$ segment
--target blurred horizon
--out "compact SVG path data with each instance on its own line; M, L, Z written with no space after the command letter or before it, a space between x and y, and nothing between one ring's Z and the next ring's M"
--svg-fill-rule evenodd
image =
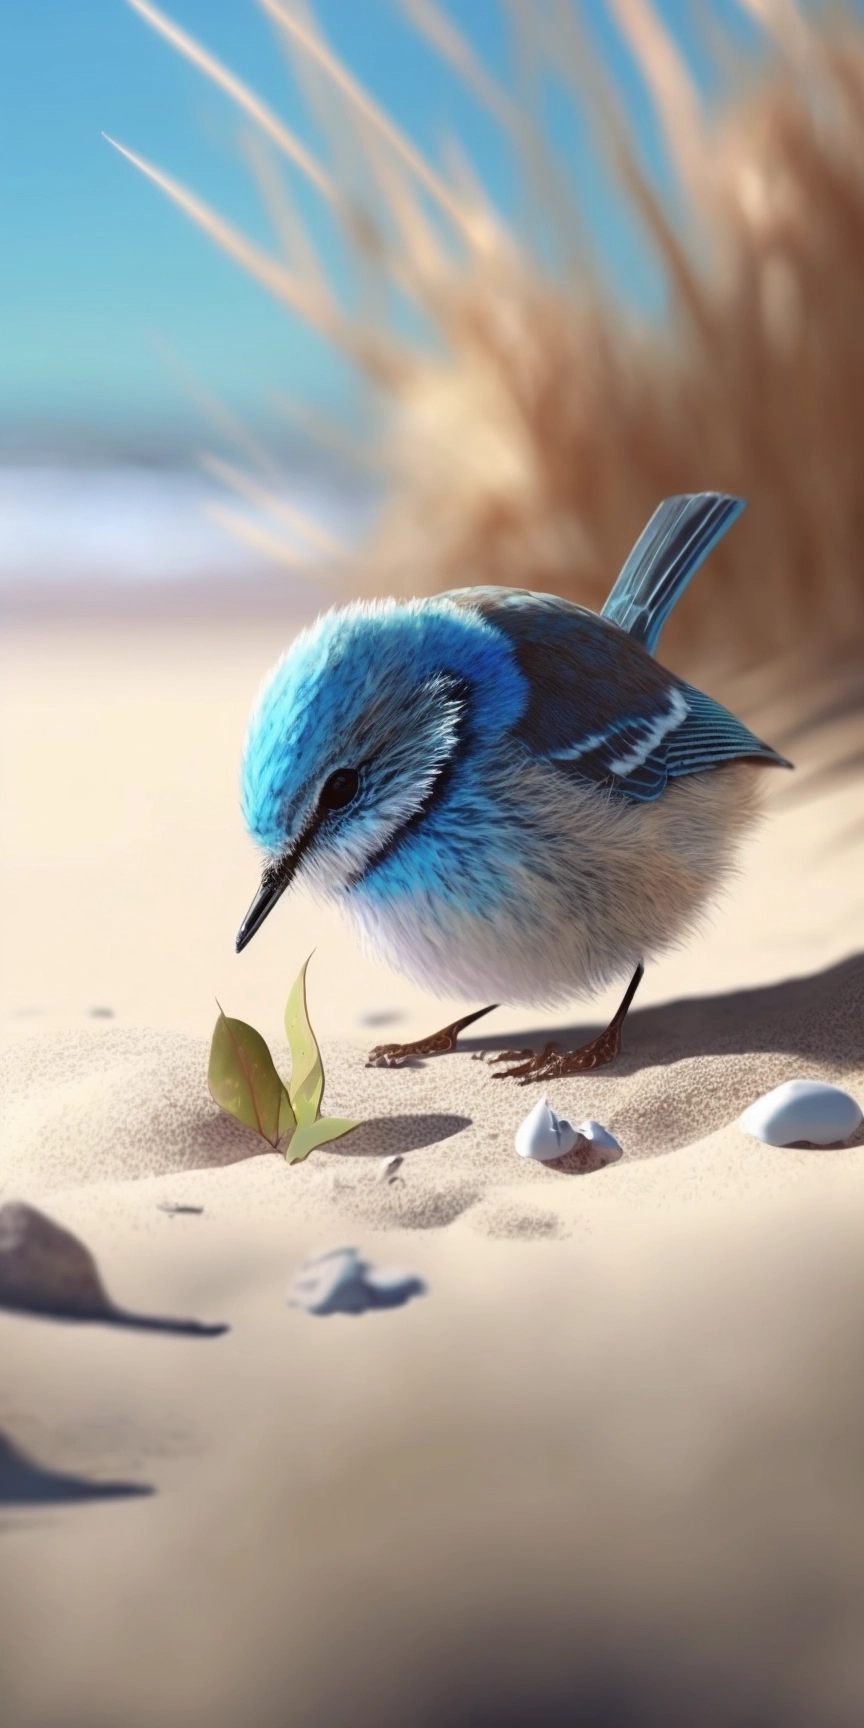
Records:
M225 492L218 479L193 466L125 461L99 466L43 463L0 464L0 585L88 585L224 581L272 563L274 552L259 541L254 509L232 501L233 533L224 522ZM278 504L304 513L335 539L344 541L364 526L373 508L374 494L343 474L338 476L310 463L287 470L274 494ZM304 560L311 570L316 561L315 547L304 546ZM303 584L304 570L290 570L292 582Z
M160 582L272 570L274 560L302 586L301 557L358 550L380 494L370 466L379 425L393 434L396 391L376 387L215 244L106 141L106 133L193 192L276 260L293 257L283 221L250 154L251 121L123 0L9 0L0 23L0 135L6 252L0 287L0 583L34 591L40 582ZM695 362L694 389L707 417L695 442L677 409L670 420L662 474L657 426L676 395L665 332L685 336L674 256L679 238L685 273L699 268L695 213L724 226L706 176L696 197L669 155L695 126L707 163L713 114L738 114L756 161L762 159L747 117L751 89L764 120L785 54L753 0L570 0L584 27L575 67L547 41L535 67L532 36L507 36L520 7L497 0L437 0L467 41L479 73L457 72L405 17L424 0L315 0L314 14L335 55L422 155L458 185L454 148L515 240L536 305L551 305L549 282L567 253L572 272L556 280L575 311L580 285L600 286L599 329L618 365L592 407L590 369L574 358L594 315L574 316L552 359L550 379L563 389L559 435L574 438L555 535L549 529L547 482L557 485L559 447L536 446L537 475L523 540L512 530L528 492L485 515L482 442L519 382L502 349L495 406L472 394L470 342L461 354L453 448L475 458L444 466L439 497L434 446L420 434L410 481L402 474L389 567L376 534L376 574L388 583L436 588L450 558L455 580L487 559L490 578L547 583L585 599L600 564L613 570L660 495L696 485L725 485L759 501L743 532L781 574L802 538L783 551L791 501L784 488L787 416L779 373L772 461L753 435L759 415L725 390L716 342ZM339 100L291 61L258 0L170 0L165 12L263 100L329 174L353 213L379 220L362 132L338 122ZM393 351L402 338L416 358L450 336L428 297L420 314L346 240L352 218L286 168L295 215L348 322L370 312ZM778 271L768 280L744 189L732 193L746 256L738 300L729 302L724 380L732 378L754 337L749 280L765 291L759 351L770 369ZM531 116L575 212L574 235L551 219L540 172L484 103L482 81L488 74L515 116ZM802 396L796 436L810 447L814 530L838 585L855 582L855 557L838 557L825 522L823 440L815 447ZM615 128L623 129L659 213L654 221L615 166ZM850 338L838 332L816 394L850 372ZM627 465L639 421L629 381L638 378L645 415L643 455ZM826 306L843 300L833 262L819 291ZM538 545L566 553L566 567L537 570ZM832 172L814 132L824 204ZM603 457L605 484L579 491ZM838 218L832 241L839 261L848 245ZM451 255L449 285L469 277ZM810 230L817 251L823 227L814 207ZM846 14L861 19L864 0L848 0ZM593 565L572 549L593 544ZM727 452L747 449L735 472ZM816 0L803 13L826 17Z

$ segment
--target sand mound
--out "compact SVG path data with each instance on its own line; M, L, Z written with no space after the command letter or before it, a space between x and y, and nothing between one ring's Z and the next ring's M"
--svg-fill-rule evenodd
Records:
M152 1030L79 1031L25 1041L4 1054L2 1062L3 1117L0 1191L37 1192L66 1185L158 1175L191 1168L229 1164L259 1151L250 1135L216 1109L206 1089L208 1041Z
M686 1148L730 1126L753 1099L786 1079L809 1076L837 1081L864 1097L864 963L855 960L813 979L692 1003L683 1002L633 1015L624 1055L612 1068L549 1086L552 1105L575 1121L590 1114L608 1126L624 1146L624 1163ZM107 1029L29 1040L14 1046L3 1058L4 1112L0 1192L18 1197L109 1180L135 1179L224 1166L270 1154L254 1136L218 1111L206 1090L207 1042L178 1033ZM340 1210L376 1226L416 1229L449 1224L499 1186L544 1184L547 1196L575 1178L516 1159L513 1144L515 1129L540 1092L496 1080L477 1055L494 1044L486 1036L465 1052L395 1071L366 1069L363 1052L343 1042L325 1045L328 1110L361 1118L359 1130L290 1171L292 1197L301 1205L333 1198ZM397 1182L381 1181L380 1161L398 1152L404 1156ZM614 1171L582 1177L584 1182L615 1181ZM741 1136L741 1157L753 1147Z

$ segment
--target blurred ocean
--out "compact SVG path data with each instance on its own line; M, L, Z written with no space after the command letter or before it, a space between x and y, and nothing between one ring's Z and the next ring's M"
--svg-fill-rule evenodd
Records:
M198 470L128 465L93 467L0 465L0 584L6 589L117 585L169 584L279 573L286 582L304 584L303 577L266 550L266 541L279 539L316 557L277 511L265 514ZM279 503L304 514L335 540L349 545L371 517L372 504L369 495L334 481L333 475L306 471L282 483ZM209 513L227 511L249 527L251 539L242 538Z

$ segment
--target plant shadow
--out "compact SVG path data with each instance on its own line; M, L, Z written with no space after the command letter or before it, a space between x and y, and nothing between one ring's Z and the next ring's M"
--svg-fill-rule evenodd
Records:
M453 1113L421 1113L372 1118L364 1121L350 1134L330 1145L328 1152L333 1155L352 1157L379 1157L410 1153L449 1139L471 1126L471 1118Z

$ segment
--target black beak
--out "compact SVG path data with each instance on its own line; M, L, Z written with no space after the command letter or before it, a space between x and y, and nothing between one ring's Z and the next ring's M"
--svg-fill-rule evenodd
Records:
M294 875L293 860L290 867L279 869L271 875L266 876L242 923L236 938L235 948L238 953L248 944L290 883Z
M281 896L293 881L307 848L314 839L321 820L320 812L309 823L287 852L265 873L262 884L245 917L236 938L235 947L237 953L242 951L258 930Z

